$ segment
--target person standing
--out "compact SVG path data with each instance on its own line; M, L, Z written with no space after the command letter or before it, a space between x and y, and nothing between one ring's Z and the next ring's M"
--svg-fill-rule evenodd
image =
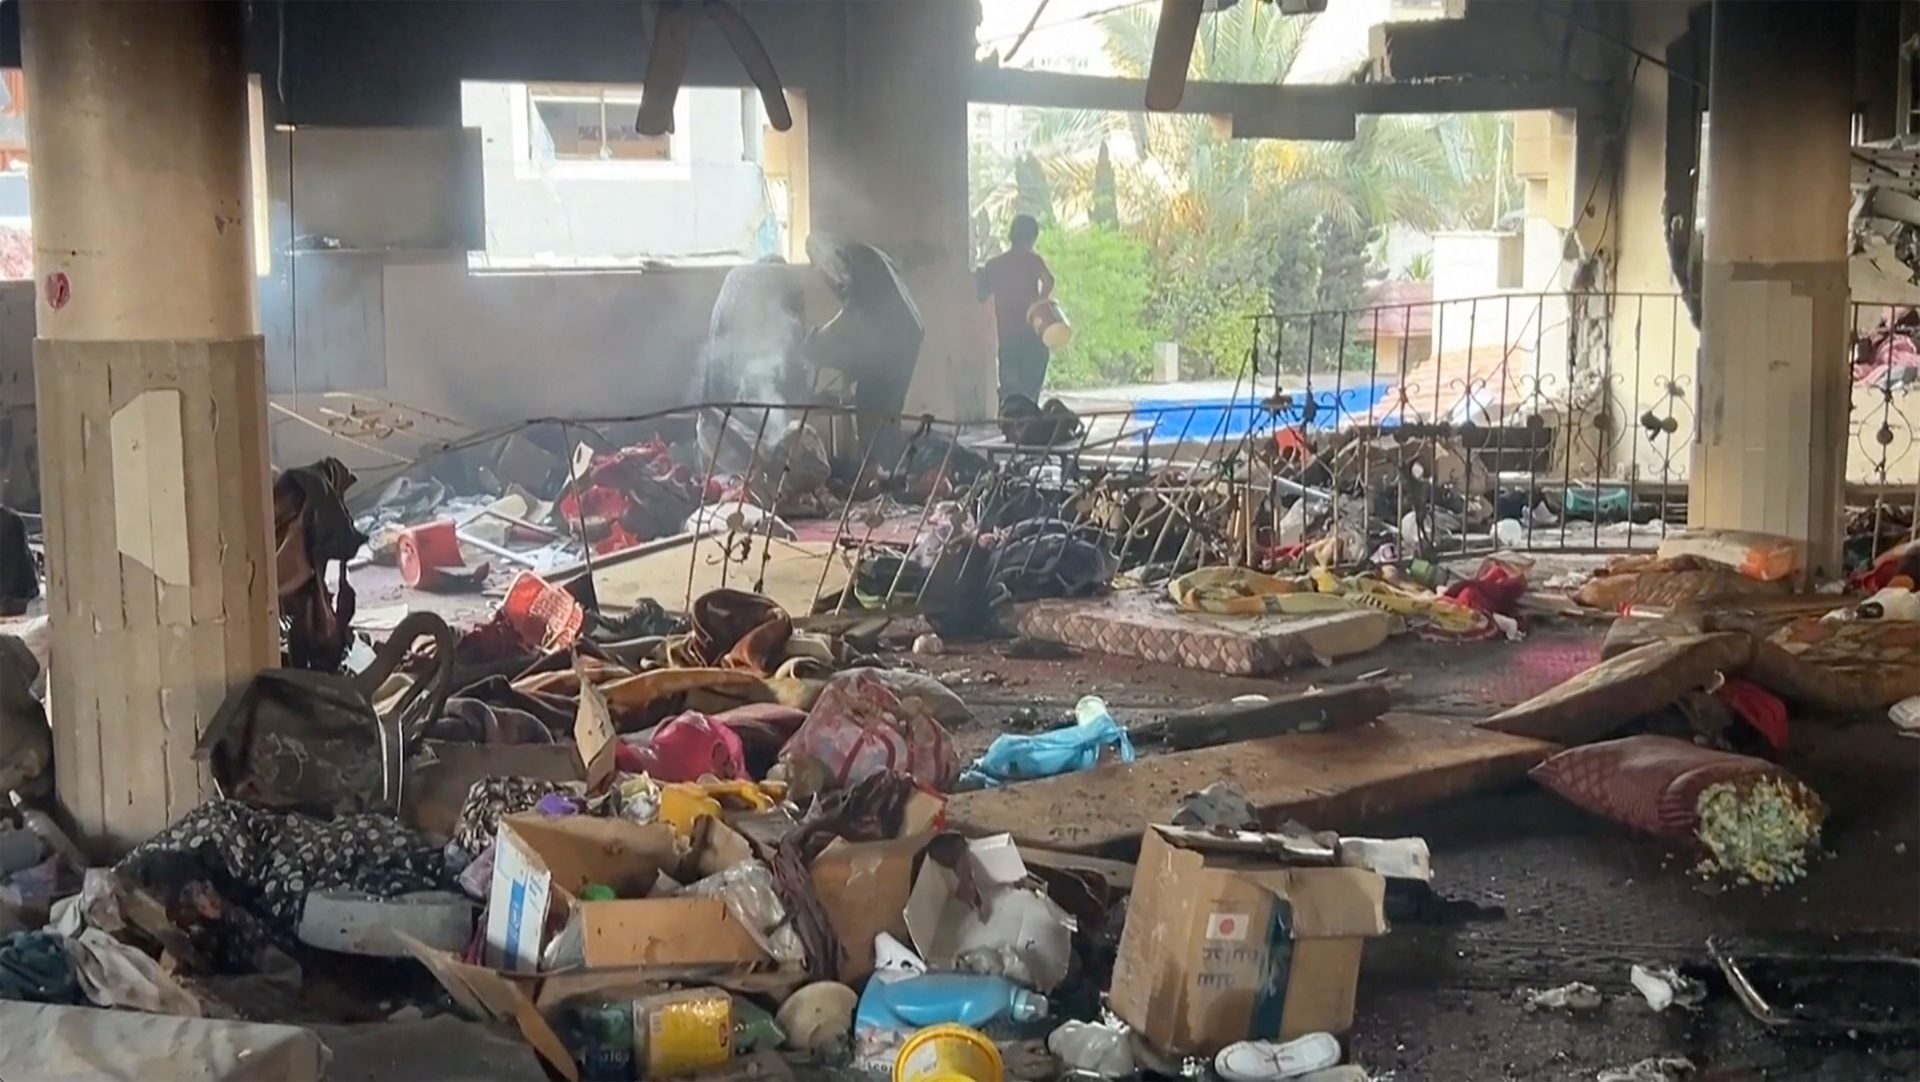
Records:
M864 243L827 241L817 232L808 239L809 258L824 275L843 308L807 338L803 353L815 367L833 368L851 382L861 460L869 458L890 471L896 465L904 439L901 432L902 418L924 337L924 325L918 309L892 261L880 249Z
M1029 322L1028 311L1037 301L1051 295L1056 281L1043 259L1033 250L1040 230L1036 218L1023 214L1014 217L1009 234L1009 250L989 260L976 274L979 300L993 300L997 326L1000 394L1002 401L1016 393L1038 402L1049 361L1049 350Z

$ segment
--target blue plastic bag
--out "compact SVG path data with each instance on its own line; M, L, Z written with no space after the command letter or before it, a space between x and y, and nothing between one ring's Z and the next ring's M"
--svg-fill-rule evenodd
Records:
M1076 704L1074 725L1033 735L1006 734L996 737L985 753L971 765L963 777L990 787L1008 782L1042 778L1083 770L1098 764L1103 748L1115 748L1119 762L1132 762L1135 756L1129 737L1111 716L1104 701L1089 695Z

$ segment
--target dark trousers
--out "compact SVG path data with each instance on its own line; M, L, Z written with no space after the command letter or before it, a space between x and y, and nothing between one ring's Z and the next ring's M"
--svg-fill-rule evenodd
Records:
M1017 393L1038 402L1044 382L1049 359L1049 351L1038 336L1031 334L1010 339L1003 339L999 347L999 392L1002 400Z

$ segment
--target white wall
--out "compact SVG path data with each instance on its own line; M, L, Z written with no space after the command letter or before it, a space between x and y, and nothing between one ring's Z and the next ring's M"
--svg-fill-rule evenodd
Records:
M610 265L664 257L717 254L750 259L759 257L758 236L767 203L757 145L748 145L743 129L741 89L686 87L678 102L671 162L533 161L528 155L528 109L525 84L467 82L462 86L463 123L481 130L485 185L487 252L493 265Z

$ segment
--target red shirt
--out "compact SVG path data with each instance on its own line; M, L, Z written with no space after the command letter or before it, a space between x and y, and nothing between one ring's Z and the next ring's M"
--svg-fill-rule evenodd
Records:
M999 337L1003 341L1034 334L1026 316L1031 306L1053 287L1053 277L1042 258L1032 251L1011 250L989 260L980 272L983 293L992 295Z

